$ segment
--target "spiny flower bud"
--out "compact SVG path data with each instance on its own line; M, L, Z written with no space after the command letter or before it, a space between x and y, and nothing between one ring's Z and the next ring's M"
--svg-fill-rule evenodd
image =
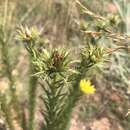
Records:
M25 27L22 26L17 30L18 34L16 38L18 40L20 40L24 42L28 42L26 43L38 40L40 38L40 34L36 28L32 28L30 29L27 27L23 28Z

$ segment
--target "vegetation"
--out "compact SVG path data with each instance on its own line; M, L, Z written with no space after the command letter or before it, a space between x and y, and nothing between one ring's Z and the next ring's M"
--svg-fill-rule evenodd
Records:
M24 1L6 0L1 2L0 19L0 53L0 82L0 119L6 124L4 129L0 123L0 129L5 130L7 129L12 130L70 130L72 116L75 108L79 105L79 117L84 122L91 118L94 113L97 117L104 113L104 108L109 107L106 113L108 114L108 118L116 120L114 114L120 115L118 110L118 106L124 107L124 117L127 112L129 104L128 102L129 96L129 65L130 67L129 58L129 21L129 1L105 1L99 0L98 5L100 10L100 4L104 5L110 3L116 8L116 12L110 14L106 11L98 10L98 6L94 11L93 7L96 1L74 0L64 0L60 2L55 0L54 1L48 0L38 0L37 3L33 0ZM126 129L130 128L128 124L130 120L129 117L122 121L121 121L119 116L119 124ZM97 99L96 94L100 94L102 98L99 105L92 101L92 104L90 98L94 96L94 92ZM120 98L115 94L120 94L123 95L123 104L120 104ZM88 99L84 104L82 97L86 96L85 100ZM115 93L114 98L112 96L114 90ZM103 90L107 91L105 96ZM19 59L23 56L22 60ZM97 109L98 107L102 109Z

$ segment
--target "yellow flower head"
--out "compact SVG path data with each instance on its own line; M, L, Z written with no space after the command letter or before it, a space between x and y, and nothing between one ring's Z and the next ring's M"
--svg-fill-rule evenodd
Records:
M91 94L95 93L96 90L93 85L92 86L90 80L87 80L87 81L83 79L83 80L80 81L80 90L86 94Z

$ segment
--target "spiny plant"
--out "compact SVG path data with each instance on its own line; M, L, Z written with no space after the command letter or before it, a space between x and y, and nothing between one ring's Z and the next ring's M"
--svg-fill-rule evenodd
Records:
M43 115L44 119L43 124L41 128L43 130L65 130L69 129L69 123L71 118L71 114L74 106L75 106L77 101L82 94L80 90L79 85L80 81L86 77L86 74L88 70L89 70L95 65L99 63L104 59L105 53L105 52L103 48L98 46L99 45L94 45L94 46L89 43L84 47L80 50L81 52L80 60L73 60L70 56L70 52L69 52L64 49L57 48L53 49L51 49L44 47L40 52L39 49L38 44L39 44L41 40L39 33L33 28L30 30L26 28L21 27L18 31L19 35L18 35L17 39L21 40L24 44L31 57L31 63L34 69L34 71L32 76L37 78L39 81L40 86L42 87L43 93L40 97L41 101L44 105L44 109L40 111ZM29 105L31 109L34 108L33 103ZM33 87L33 91L30 91L32 96L31 92L35 93L35 89ZM87 86L91 86L90 84L89 82ZM34 126L31 124L34 122L31 122L30 126ZM84 82L84 83L85 85L88 83ZM33 118L35 117L31 117L31 119ZM30 128L33 129L33 127ZM85 89L80 89L83 90ZM34 98L36 97L31 97Z

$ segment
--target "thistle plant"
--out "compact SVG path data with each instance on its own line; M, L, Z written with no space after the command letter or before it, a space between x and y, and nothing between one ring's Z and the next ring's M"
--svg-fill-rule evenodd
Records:
M95 69L94 66L103 61L105 55L105 50L101 47L97 45L91 45L91 43L87 43L80 51L80 60L73 60L71 57L71 52L66 51L65 49L57 48L48 48L44 45L44 41L43 44L43 48L40 52L39 49L38 44L40 44L41 40L40 33L33 29L25 28L21 27L18 31L19 34L17 38L18 39L24 43L25 47L29 53L31 57L31 64L33 69L33 73L32 77L34 77L34 79L30 82L34 82L33 83L31 86L35 85L32 89L34 91L30 91L30 103L30 107L29 112L30 110L29 118L34 120L34 116L32 116L32 114L34 115L35 111L33 111L35 107L33 102L37 99L36 98L36 88L39 87L34 84L35 79L37 79L39 84L41 87L43 92L41 93L44 93L39 96L40 98L40 102L42 102L44 107L42 108L41 113L43 115L44 119L42 123L41 130L68 130L70 126L69 125L71 117L72 111L80 97L83 93L89 94L94 93L95 89L91 84L90 81L85 81L86 78L87 80L86 73L91 69ZM35 128L33 126L34 121L30 121L31 129L29 126L30 130Z

